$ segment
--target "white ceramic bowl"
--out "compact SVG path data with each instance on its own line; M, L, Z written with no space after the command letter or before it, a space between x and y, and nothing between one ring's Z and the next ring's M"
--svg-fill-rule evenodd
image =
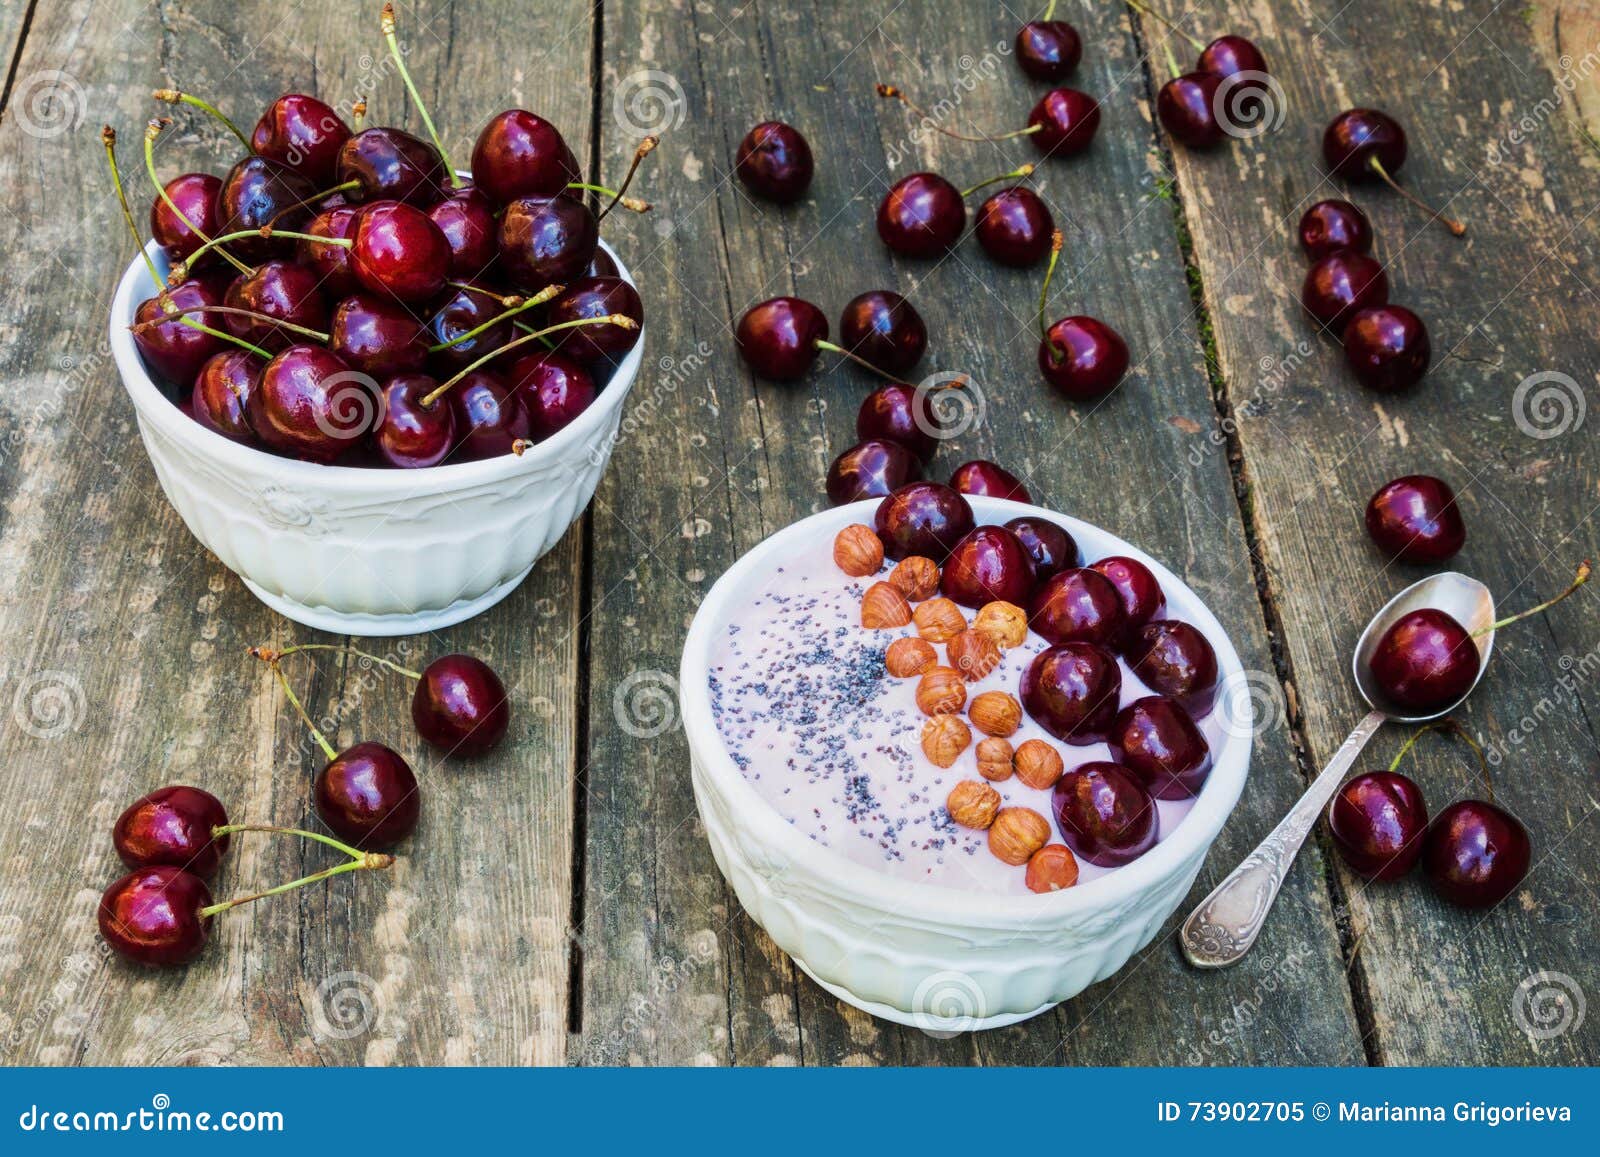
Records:
M1025 504L989 498L972 498L980 525L1035 513L1066 527L1089 560L1114 554L1134 557L1151 567L1165 591L1169 616L1193 622L1213 644L1219 665L1218 707L1228 713L1224 738L1214 749L1214 768L1187 816L1147 854L1122 868L1064 891L1045 895L996 895L897 879L854 862L799 833L758 794L729 756L713 719L707 677L719 638L774 565L809 549L820 566L832 566L826 545L844 525L873 522L876 500L820 512L775 534L735 563L707 594L690 628L681 665L680 694L696 801L716 861L746 910L798 964L832 994L874 1015L939 1034L998 1027L1036 1015L1112 974L1153 938L1187 894L1209 849L1241 794L1248 768L1254 714L1244 670L1222 627L1198 597L1171 572L1129 544L1087 523Z
M133 261L119 284L110 314L110 345L123 382L136 410L140 434L163 490L193 534L270 607L297 622L328 631L370 636L412 634L441 628L474 616L507 596L572 524L591 499L611 453L626 398L641 366L644 333L593 403L576 421L524 454L408 471L318 465L282 458L232 442L195 423L161 392L142 362L129 331L138 303L156 292L142 260ZM168 266L154 241L148 248L163 274ZM633 281L615 252L602 242L626 280Z

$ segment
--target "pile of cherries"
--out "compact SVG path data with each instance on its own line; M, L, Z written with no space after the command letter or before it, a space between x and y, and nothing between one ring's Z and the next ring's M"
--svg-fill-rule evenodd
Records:
M1194 69L1183 73L1167 41L1162 41L1172 76L1157 93L1156 106L1157 119L1174 139L1189 148L1206 149L1222 143L1228 135L1222 114L1229 110L1242 117L1264 115L1264 107L1254 95L1265 91L1269 72L1265 56L1253 42L1243 36L1228 34L1204 44L1166 17L1135 0L1128 0L1131 6L1166 25L1192 45L1199 53Z
M395 859L385 852L413 833L421 813L418 782L407 760L385 744L364 741L336 752L308 716L282 671L281 660L296 652L337 649L327 644L306 644L277 652L255 647L250 653L269 664L329 761L313 781L314 810L333 835L266 825L230 824L223 804L207 791L183 784L162 787L132 803L114 825L113 845L130 872L106 888L98 909L98 926L109 947L131 961L150 966L179 965L194 959L205 946L214 917L238 906L357 870L388 869ZM358 657L415 680L411 717L421 738L447 755L476 756L496 747L511 723L509 702L503 683L489 665L467 654L447 654L416 673L380 657L354 652ZM345 853L345 862L283 885L216 904L205 881L218 869L234 832L275 833L316 841Z
M267 452L317 463L412 469L513 453L556 434L588 408L638 338L644 315L639 296L598 243L600 221L617 203L642 212L648 204L583 181L576 158L554 125L534 113L512 108L493 117L476 139L469 180L457 175L407 72L390 5L384 5L382 33L433 143L392 127L361 127L364 103L354 108L355 129L325 102L306 94L286 93L268 106L248 138L204 99L166 89L156 97L205 109L235 133L247 153L223 177L193 171L163 183L156 176L151 146L167 121L152 121L145 135L145 164L159 193L150 210L150 228L172 266L166 280L146 261L160 292L139 304L132 333L145 362L194 421L226 438ZM106 148L120 197L112 130L105 129ZM611 197L598 213L584 201L589 192ZM656 142L644 140L627 178ZM142 252L138 231L123 199L124 214Z

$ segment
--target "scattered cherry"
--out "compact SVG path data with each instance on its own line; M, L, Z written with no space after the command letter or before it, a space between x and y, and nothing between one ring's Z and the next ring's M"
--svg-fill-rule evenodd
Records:
M1408 777L1395 771L1374 771L1355 776L1341 787L1331 803L1327 815L1330 834L1343 859L1357 874L1372 880L1393 881L1406 875L1423 852L1423 840L1428 820L1426 807L1420 787Z
M1158 119L1174 139L1190 148L1201 149L1213 147L1224 141L1227 135L1216 113L1216 98L1224 78L1212 72L1196 71L1176 76L1164 84L1157 94L1156 107Z
M1120 382L1129 365L1129 351L1121 336L1104 323L1092 317L1077 315L1065 317L1046 327L1045 308L1063 242L1061 231L1053 232L1050 256L1038 303L1037 320L1041 339L1038 348L1038 365L1044 379L1070 401L1094 401L1110 392Z
M1224 78L1246 73L1266 75L1270 72L1264 55L1256 45L1245 37L1231 34L1216 38L1204 47L1197 61L1197 70ZM1241 87L1266 88L1265 82L1256 76L1241 82Z
M1066 79L1076 68L1082 56L1082 41L1077 31L1069 22L1050 19L1054 6L1053 1L1044 18L1024 24L1019 30L1015 39L1014 47L1019 65L1028 76L1036 80L1054 83Z
M1451 706L1471 689L1480 669L1480 653L1466 629L1445 611L1425 607L1402 616L1381 636L1371 660L1371 670L1384 694L1401 708L1420 713L1441 711Z
M742 140L736 152L735 171L742 183L754 194L778 203L791 203L801 198L810 186L814 171L814 160L809 144L800 132L784 122L768 121L755 125Z
M1025 484L1014 475L994 462L985 460L973 460L958 466L950 478L950 486L964 494L994 497L1028 503L1032 503L1032 498Z
M775 381L796 380L807 373L818 355L819 343L827 339L829 331L826 315L816 306L800 298L786 296L773 298L753 306L741 317L735 332L736 346L741 357L760 377Z
M1370 254L1373 245L1373 234L1369 219L1356 205L1344 200L1326 199L1313 204L1301 217L1298 228L1300 243L1308 258L1314 262L1341 249Z
M1401 562L1427 564L1441 562L1462 550L1466 535L1465 525L1454 492L1444 481L1430 475L1409 475L1389 481L1373 495L1366 509L1365 521L1367 530L1374 543L1389 557Z
M1061 834L1072 850L1088 862L1105 867L1117 867L1133 861L1153 847L1158 839L1158 812L1153 799L1132 773L1117 763L1100 761L1085 763L1067 772L1053 787L1052 804Z
M956 544L974 528L973 512L965 497L950 487L934 482L915 481L898 488L880 502L875 517L875 529L884 544L886 557L896 560L912 556L924 556L942 565Z
M202 878L214 873L230 843L226 834L213 838L212 829L229 823L225 808L215 796L198 788L170 784L139 798L120 815L113 829L113 843L119 857L130 868L137 869L160 865L179 868Z
M1338 114L1326 127L1323 139L1323 155L1330 172L1355 182L1377 177L1413 204L1436 219L1458 237L1466 234L1465 226L1439 213L1402 186L1394 178L1408 157L1406 135L1400 124L1387 114L1375 109L1353 108Z
M880 204L877 214L877 230L885 245L893 251L909 257L926 258L939 256L955 246L966 226L966 207L961 192L945 178L930 172L917 172L902 178L891 187Z
M1029 128L1037 130L1030 134L1032 143L1045 156L1066 157L1080 153L1089 147L1099 126L1100 108L1095 99L1078 90L1062 87L1046 93L1033 108L1028 120Z
M1063 570L1076 567L1080 564L1079 550L1072 536L1057 524L1036 516L1022 516L1004 523L1005 527L1016 535L1033 560L1037 582L1041 585Z
M1039 652L1023 675L1020 688L1022 701L1030 717L1049 733L1070 745L1081 746L1105 741L1108 736L1120 703L1121 675L1115 657L1101 646L1086 642L1068 642Z
M844 349L883 371L893 374L905 374L921 360L927 345L927 332L923 320L912 305L900 294L885 289L860 294L844 306L839 323L840 343Z
M1526 828L1514 816L1492 803L1476 800L1463 800L1446 807L1429 826L1422 849L1423 872L1436 892L1446 901L1460 906L1477 908L1493 906L1508 897L1526 877L1531 863L1531 844Z
M497 674L485 662L465 654L449 654L433 661L422 672L412 700L412 718L419 734L428 743L450 755L475 756L494 748L509 729L510 709L506 689Z
M944 439L945 429L931 398L932 392L902 383L888 383L873 390L863 400L857 414L856 432L861 441L884 440L899 443L924 463L933 457L939 442Z
M402 756L381 743L360 742L333 756L316 778L312 789L317 814L339 838L366 850L379 850L393 846L412 832L420 817L420 799L416 777Z
M922 468L917 456L901 442L878 439L866 439L839 454L829 467L826 479L826 492L832 505L842 505L869 498L886 496L906 485L922 479Z
M961 605L976 608L997 600L1017 604L1026 600L1035 583L1035 575L1031 557L1013 532L998 526L979 526L968 533L955 545L942 569L941 590L944 596Z
M1188 711L1176 701L1158 695L1136 699L1117 714L1107 740L1113 760L1130 770L1155 798L1173 800L1190 798L1198 794L1212 767L1210 748Z
M1014 186L995 193L982 203L975 217L975 233L980 245L990 257L1005 265L1019 267L1032 266L1048 254L1055 227L1053 216L1041 196L1025 186Z
M1308 271L1301 290L1301 302L1306 311L1321 325L1338 335L1358 311L1386 304L1389 296L1388 280L1382 265L1368 255L1352 251L1337 251L1316 261Z
M98 928L107 945L121 956L147 966L181 965L195 958L204 948L213 917L201 913L212 904L212 896L200 877L169 864L139 868L112 883L101 896L98 912Z
M1344 327L1343 340L1347 363L1360 381L1370 388L1384 392L1395 392L1411 388L1423 379L1431 362L1431 343L1426 326L1413 311L1399 305L1384 305L1357 311Z

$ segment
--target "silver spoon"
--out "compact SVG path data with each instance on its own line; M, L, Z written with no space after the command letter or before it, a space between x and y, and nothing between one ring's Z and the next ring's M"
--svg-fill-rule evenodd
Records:
M1488 664L1495 636L1492 629L1474 638L1480 657L1478 676L1459 700L1440 711L1424 715L1408 714L1385 697L1370 673L1370 661L1382 636L1402 616L1417 609L1434 608L1450 614L1472 634L1495 623L1494 599L1483 583L1455 572L1446 572L1417 582L1391 599L1371 620L1356 645L1352 664L1355 683L1370 709L1294 807L1275 828L1194 910L1180 929L1180 944L1189 963L1202 968L1218 968L1237 963L1253 946L1298 851L1368 741L1384 722L1418 724L1438 719L1452 711L1475 688Z

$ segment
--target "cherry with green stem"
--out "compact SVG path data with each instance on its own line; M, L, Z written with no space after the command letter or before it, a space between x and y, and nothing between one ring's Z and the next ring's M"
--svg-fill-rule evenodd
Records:
M565 286L557 284L547 287L531 297L523 298L512 295L502 296L489 293L507 307L505 311L474 327L448 340L429 346L427 351L431 354L441 352L468 341L520 314L541 305L564 292ZM477 287L462 285L462 289L476 289Z
M153 152L154 142L170 120L159 118L148 121L143 138L145 165L149 178L161 199L172 214L205 243L177 267L185 270L185 276L197 257L211 244L211 238L188 217L172 199L157 175ZM218 248L217 252L243 275L252 272L251 268L225 249Z
M624 329L636 329L638 324L625 314L612 314L596 318L586 318L560 323L527 333L484 355L458 372L421 400L422 406L431 406L465 377L480 369L490 361L533 340L544 338L551 333L588 325L612 324Z
M877 94L880 98L897 100L933 130L953 139L977 143L991 143L1031 135L1042 131L1044 126L1032 124L1025 128L1000 134L967 134L950 129L939 123L938 119L907 96L902 89L892 84L878 83L875 87Z
M385 3L381 12L380 25L383 37L412 103L417 110L435 147L443 160L445 171L452 188L462 188L462 180L451 161L445 146L427 108L415 86L397 42L395 13L392 3Z
M250 140L238 127L235 123L214 105L202 98L175 89L163 88L152 92L152 98L171 104L185 104L199 109L219 122L241 142L247 152L256 152Z
M1203 51L1206 45L1170 18L1156 11L1138 0L1126 0L1130 7L1143 14L1152 18L1175 34L1182 38L1198 51Z
M184 261L173 266L167 280L171 284L187 279L194 262L212 249L225 253L220 247L232 241L243 239L260 238L265 240L278 239L303 241L326 247L352 249L356 243L350 238L330 237L295 231L276 229L268 224L255 228L235 231L208 240ZM242 265L241 270L246 276L255 271Z
M1052 236L1052 248L1038 303L1037 318L1040 335L1037 359L1040 371L1045 380L1069 400L1079 402L1093 401L1109 393L1121 380L1129 365L1129 351L1122 337L1104 322L1086 315L1067 316L1047 326L1045 320L1049 289L1064 240L1058 229Z
M183 321L198 313L213 313L244 318L264 328L283 329L309 338L321 344L327 344L331 338L329 334L260 312L224 305L198 305L175 310L169 317ZM271 358L272 354L249 342L241 339L238 335L226 334L208 328L204 331L233 340L243 347L264 357ZM133 323L128 328L136 335L166 323L161 318Z
M631 184L644 158L656 148L659 143L659 137L652 134L643 138L637 146L628 171L613 198L597 215L597 222L602 220L618 205L641 212L651 208L648 202L638 201L634 199L625 199L624 195ZM604 195L606 191L598 188L594 190ZM637 201L637 205L627 204L629 200Z
M1027 127L1002 133L981 135L961 133L941 125L937 119L912 101L896 85L878 84L876 89L880 97L898 100L923 120L926 125L945 136L964 141L990 143L1023 137L1030 138L1036 149L1046 156L1069 157L1088 148L1098 128L1100 114L1099 103L1086 93L1067 87L1058 87L1044 94L1031 111Z

